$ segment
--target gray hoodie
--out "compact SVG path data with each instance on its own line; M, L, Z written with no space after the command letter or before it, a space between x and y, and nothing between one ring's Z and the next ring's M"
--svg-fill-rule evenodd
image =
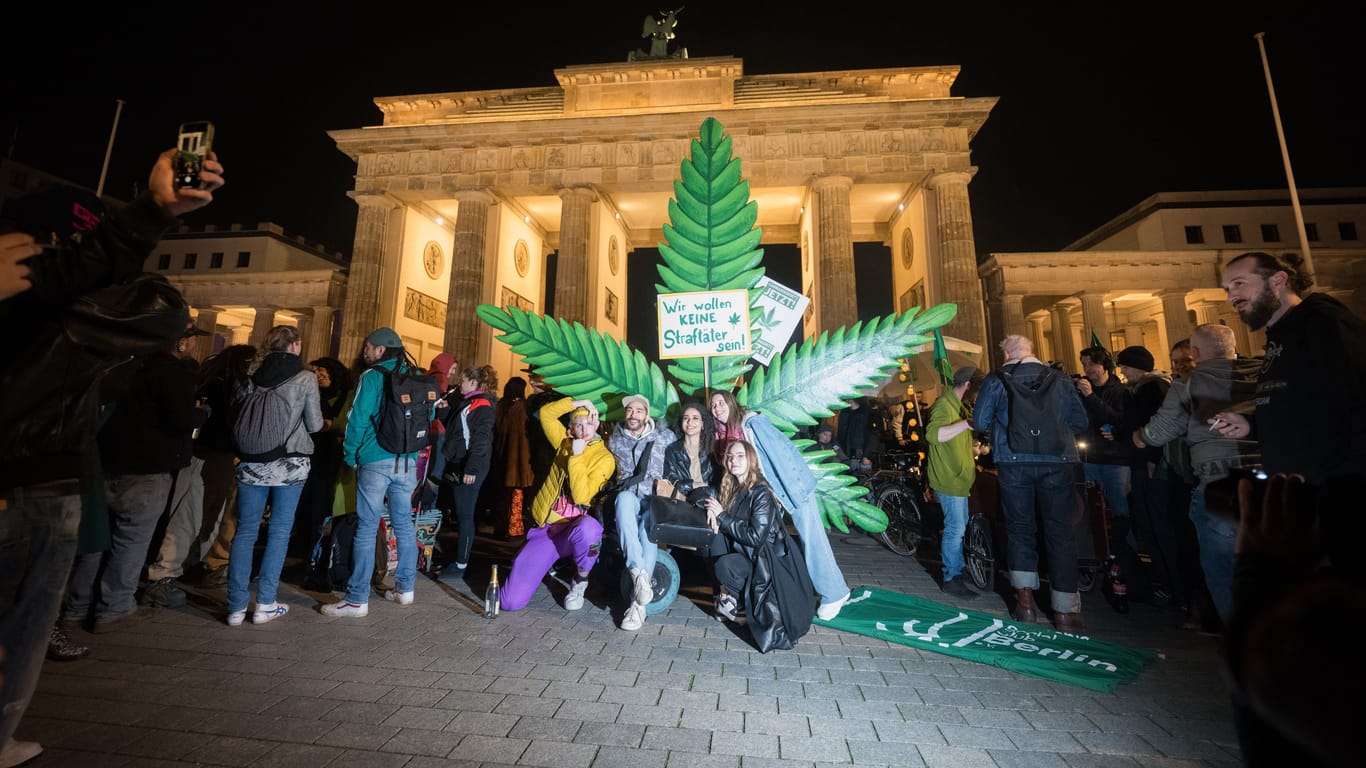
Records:
M1210 430L1207 420L1220 411L1227 410L1247 414L1253 412L1256 385L1261 363L1260 359L1240 358L1235 360L1218 359L1200 362L1187 378L1173 380L1162 405L1142 429L1143 441L1152 446L1161 446L1175 439L1184 438L1190 447L1191 465L1196 476L1203 485L1227 476L1230 468L1260 462L1259 449L1256 441L1230 439Z

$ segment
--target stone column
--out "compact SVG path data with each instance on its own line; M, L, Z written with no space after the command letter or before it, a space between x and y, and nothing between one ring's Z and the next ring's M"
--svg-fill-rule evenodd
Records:
M1110 345L1109 334L1110 330L1106 319L1104 303L1104 294L1099 292L1083 292L1078 295L1081 301L1083 322L1082 337L1085 346L1090 346L1090 340L1093 332L1103 346L1109 349ZM1118 350L1110 350L1112 355Z
M856 294L856 281L854 270L850 191L854 182L849 177L830 176L816 179L811 186L813 200L817 262L816 269L820 287L819 293L821 330L829 331L854 325L859 319Z
M1002 308L1005 333L1029 337L1028 329L1023 312L1023 296L1018 294L1008 294L1002 295Z
M474 361L477 357L477 344L481 322L475 312L483 297L483 275L486 261L487 237L490 212L497 199L485 190L457 191L454 195L459 202L455 227L447 303L448 308L442 349L463 361Z
M1079 353L1074 344L1071 323L1071 310L1068 305L1060 303L1055 305L1050 309L1053 331L1053 343L1055 359L1063 363L1065 369L1071 372L1080 372Z
M276 325L275 318L275 307L254 307L255 315L248 343L259 349L263 347L270 329Z
M340 358L347 361L359 352L363 339L379 325L377 317L380 302L379 291L385 241L390 213L397 206L392 200L382 195L355 195L359 208L351 262L349 268L343 313Z
M1035 312L1026 318L1029 329L1028 337L1033 344L1036 356L1043 360L1058 359L1057 355L1053 348L1053 344L1044 331L1043 324L1046 314L1039 312Z
M589 187L572 187L558 190L562 202L560 235L556 273L555 300L555 315L566 322L577 322L592 327L588 317L589 291L593 288L589 284L588 246L590 233L592 204L597 200L596 193Z
M1168 290L1160 292L1158 296L1162 304L1164 322L1168 340L1168 348L1177 341L1189 338L1192 328L1189 319L1185 296L1186 292L1182 290Z
M209 333L209 336L197 337L195 341L195 346L191 354L194 359L201 362L213 352L217 323L219 312L214 309L199 309L195 321L195 327ZM231 344L231 339L227 339L227 344Z
M930 293L937 296L935 303L954 303L959 308L956 317L942 329L944 334L985 345L987 341L982 287L977 273L977 263L968 188L972 173L955 171L933 175L925 185L934 193L937 217L938 258L932 262L931 278L938 286Z
M317 306L312 308L310 313L301 318L301 326L307 321L307 333L304 337L303 354L305 361L331 355L330 343L332 334L333 324L334 308L330 306Z

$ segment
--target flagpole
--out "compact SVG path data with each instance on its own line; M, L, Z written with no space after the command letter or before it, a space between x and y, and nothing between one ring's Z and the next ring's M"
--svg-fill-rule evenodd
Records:
M123 99L117 99L116 112L110 134L99 180L95 193L97 197L101 197L105 183L108 168L122 109L125 103Z
M1305 275L1311 279L1315 276L1310 248L1287 147L1264 42L1264 32L1259 32L1253 35L1257 41L1263 66L1274 121L1286 174L1293 209L1300 241Z

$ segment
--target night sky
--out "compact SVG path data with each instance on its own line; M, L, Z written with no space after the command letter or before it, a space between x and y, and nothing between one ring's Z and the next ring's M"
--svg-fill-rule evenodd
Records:
M1155 192L1282 187L1286 182L1254 32L1263 30L1298 187L1366 185L1366 154L1362 149L1363 11L1347 11L1348 3L1295 3L1291 9L1254 12L1252 3L1012 3L994 11L994 4L896 3L893 10L877 10L878 4L829 3L824 14L768 3L688 2L679 17L676 41L694 57L732 55L743 59L746 74L959 64L955 95L1000 97L972 147L978 173L970 187L978 253L1057 249ZM643 18L662 9L649 4L598 2L563 7L537 4L306 4L309 11L279 10L287 4L179 4L157 12L114 7L84 11L52 2L52 17L9 27L0 132L8 156L93 187L98 180L118 98L124 101L105 192L127 199L183 120L212 119L229 181L212 207L191 216L191 225L270 222L349 256L357 211L347 196L355 169L325 132L381 123L373 97L553 84L556 67L618 61L649 42L640 37ZM402 20L382 18L392 8Z

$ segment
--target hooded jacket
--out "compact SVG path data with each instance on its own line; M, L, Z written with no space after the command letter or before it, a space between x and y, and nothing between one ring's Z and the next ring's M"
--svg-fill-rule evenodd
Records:
M319 432L323 427L323 416L321 410L321 400L316 376L311 370L305 369L299 356L285 352L274 352L267 355L250 379L258 387L278 387L277 393L285 398L296 421L285 446L287 456L311 455L314 450L314 443L310 433Z
M638 461L647 444L653 443L648 462L638 482L626 489L639 498L645 498L653 493L654 481L664 476L665 453L668 446L676 441L676 437L668 427L656 424L653 418L647 416L644 427L639 435L632 435L623 424L614 429L608 441L609 448L615 458L619 481L638 475Z
M1236 360L1220 359L1202 361L1186 378L1173 381L1161 406L1142 428L1141 438L1150 446L1162 446L1173 440L1184 439L1189 445L1193 473L1204 484L1227 476L1230 468L1256 462L1257 444L1251 440L1235 440L1209 430L1207 420L1220 411L1251 412L1260 360L1241 358Z

